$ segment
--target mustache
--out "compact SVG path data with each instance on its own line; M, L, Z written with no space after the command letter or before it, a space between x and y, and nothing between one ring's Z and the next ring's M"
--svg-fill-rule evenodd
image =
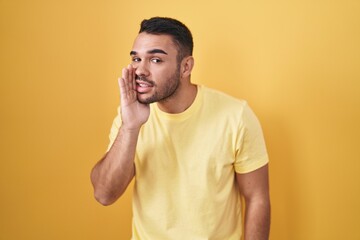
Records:
M150 84L155 85L155 82L149 79L144 76L135 75L135 80L139 80Z

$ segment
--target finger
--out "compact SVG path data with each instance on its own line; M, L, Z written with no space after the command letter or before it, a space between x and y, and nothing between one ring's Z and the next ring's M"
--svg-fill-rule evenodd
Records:
M123 68L122 71L122 77L118 79L120 80L118 81L119 83L120 91L121 95L123 98L128 97L129 92L127 80L128 76L128 70L125 68Z
M122 72L122 76L120 77L118 83L119 81L119 85L121 94L123 94L125 91L125 84L123 80L124 80L125 73L125 69L123 67Z
M132 76L134 80L134 87L133 85L135 92L136 90L136 69L132 64L131 66L133 70L132 75Z
M121 96L121 97L125 94L124 85L124 81L122 77L119 77L118 79L118 83Z
M134 67L133 69L132 65L128 65L129 73L128 78L129 76L129 82L131 83L130 86L133 91L137 90L136 89L136 85L134 73Z
M127 93L129 98L133 98L132 80L131 75L131 70L128 65L126 69L127 73L126 79L127 89Z

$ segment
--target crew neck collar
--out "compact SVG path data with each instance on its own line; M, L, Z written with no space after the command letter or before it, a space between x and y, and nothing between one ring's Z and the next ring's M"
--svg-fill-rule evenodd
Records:
M155 112L160 116L169 120L181 121L182 120L186 119L192 115L195 111L197 111L201 104L203 92L202 90L202 86L200 85L196 85L197 87L197 91L196 96L194 100L190 106L184 111L180 113L174 113L176 114L164 112L160 109L157 104L153 104L151 105Z

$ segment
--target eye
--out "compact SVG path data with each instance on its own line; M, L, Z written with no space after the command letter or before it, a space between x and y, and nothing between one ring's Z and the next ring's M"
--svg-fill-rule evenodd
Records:
M134 62L140 62L141 60L141 59L137 57L133 57L132 60Z
M154 63L158 63L162 62L162 60L157 58L153 58L150 60Z

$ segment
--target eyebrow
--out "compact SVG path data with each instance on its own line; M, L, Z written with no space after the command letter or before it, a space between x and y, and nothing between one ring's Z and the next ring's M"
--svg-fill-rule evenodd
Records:
M153 49L146 52L149 54L153 54L158 53L168 55L164 50L160 49ZM136 55L137 55L137 52L135 51L131 51L130 54L131 56Z

